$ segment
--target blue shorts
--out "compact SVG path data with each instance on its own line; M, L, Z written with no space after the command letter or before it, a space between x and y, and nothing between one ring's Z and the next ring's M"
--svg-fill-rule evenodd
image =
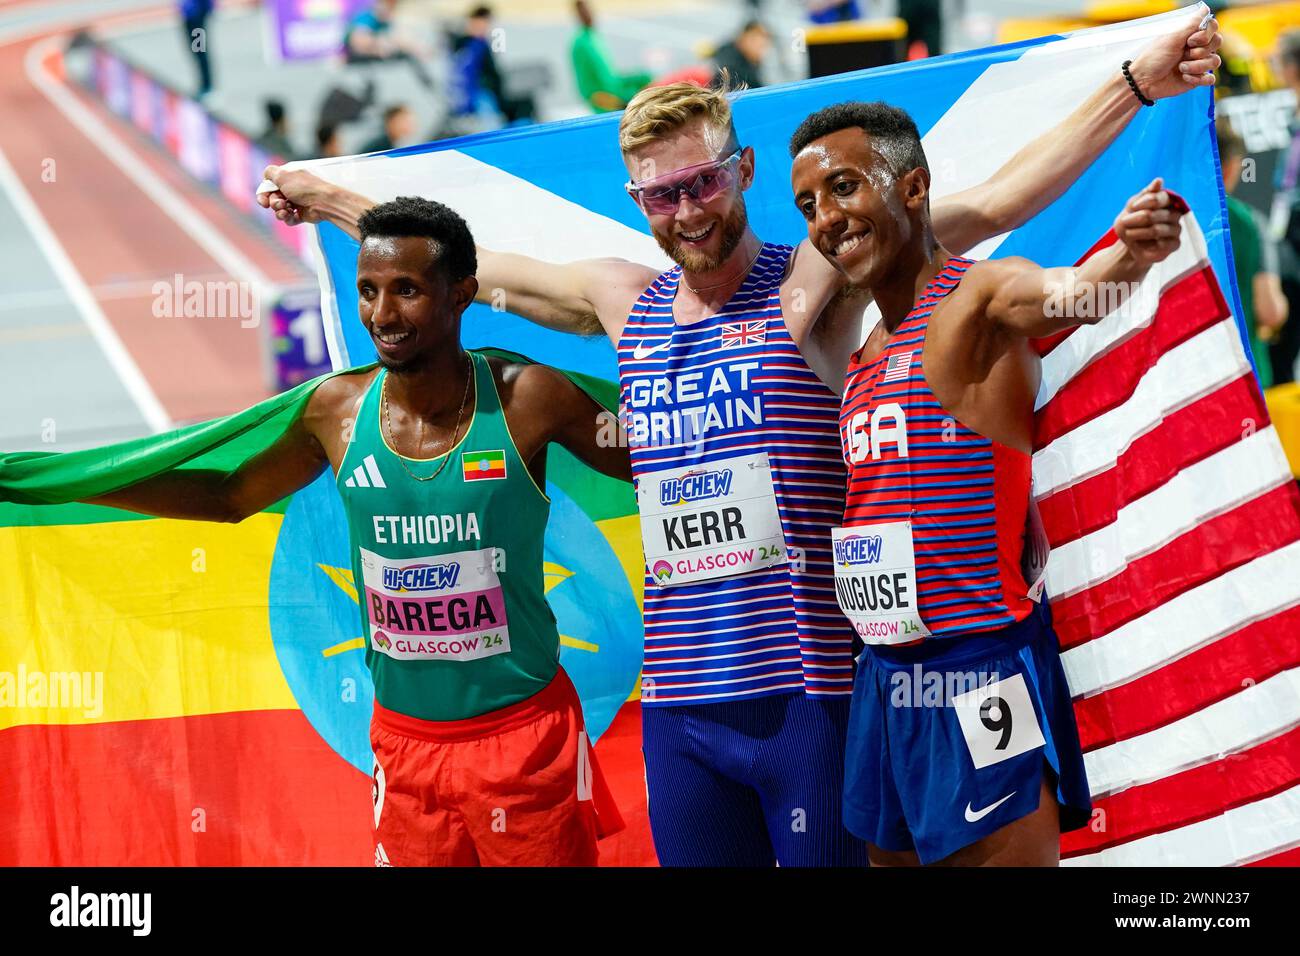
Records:
M739 701L691 705L642 707L642 722L650 822L659 862L665 866L867 866L866 846L844 828L842 817L844 751L850 704L849 697L811 697L799 692Z
M1063 832L1086 825L1092 809L1072 703L1048 609L1037 606L1025 620L998 631L954 639L936 638L910 648L867 647L859 659L847 742L844 817L848 829L882 850L915 851L923 864L938 861L1038 809L1045 764L1054 774Z

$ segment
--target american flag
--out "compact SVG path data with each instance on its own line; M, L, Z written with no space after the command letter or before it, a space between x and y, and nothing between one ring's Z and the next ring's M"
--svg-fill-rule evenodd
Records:
M889 383L906 379L909 374L912 362L913 351L894 353L887 361L883 383Z
M752 344L765 344L766 319L723 324L721 334L721 348L726 349L737 348Z
M1300 864L1300 498L1224 295L1209 264L1204 235L1188 213L1179 251L1152 270L1131 299L1100 323L1039 344L1044 356L1034 444L1033 489L1052 548L1046 580L1076 712L1095 809L1091 827L1063 835L1062 858L1067 865L1181 865ZM1112 231L1089 254L1115 241Z

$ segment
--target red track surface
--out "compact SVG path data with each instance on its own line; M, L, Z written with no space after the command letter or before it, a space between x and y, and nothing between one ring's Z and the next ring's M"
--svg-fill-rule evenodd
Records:
M90 289L106 284L141 283L141 293L130 297L99 298L99 304L172 420L181 421L212 417L248 406L266 395L258 328L242 328L238 319L190 318L156 318L152 313L152 283L171 280L175 274L205 280L241 279L230 275L118 168L32 83L24 68L24 59L39 37L0 46L0 128L5 129L4 148L20 179ZM183 192L200 213L275 282L302 281L303 273L280 248L226 207L220 198L199 187L148 141L73 86L76 95L104 120L161 181ZM41 180L45 160L54 159L57 178L52 184ZM57 74L59 57L49 56L44 65ZM158 8L158 16L173 16L170 6ZM67 34L65 27L45 35Z

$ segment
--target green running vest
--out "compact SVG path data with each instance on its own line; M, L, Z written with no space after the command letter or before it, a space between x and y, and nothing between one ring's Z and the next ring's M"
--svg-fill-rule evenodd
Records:
M544 596L543 543L550 502L533 480L510 435L488 359L470 351L475 377L475 408L468 430L437 477L423 482L411 477L433 475L446 456L414 460L397 455L384 440L381 421L381 390L387 371L381 369L362 399L353 434L336 478L348 523L354 576L377 703L392 711L435 722L478 716L523 700L543 689L558 672L559 641L555 618Z

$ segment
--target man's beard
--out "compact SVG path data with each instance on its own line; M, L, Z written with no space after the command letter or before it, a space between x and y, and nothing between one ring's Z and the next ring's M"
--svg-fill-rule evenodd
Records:
M674 235L654 232L654 238L664 252L687 272L698 274L717 270L736 249L747 231L747 212L743 202L738 202L729 216L719 225L722 231L720 248L716 254L695 251L684 247Z

